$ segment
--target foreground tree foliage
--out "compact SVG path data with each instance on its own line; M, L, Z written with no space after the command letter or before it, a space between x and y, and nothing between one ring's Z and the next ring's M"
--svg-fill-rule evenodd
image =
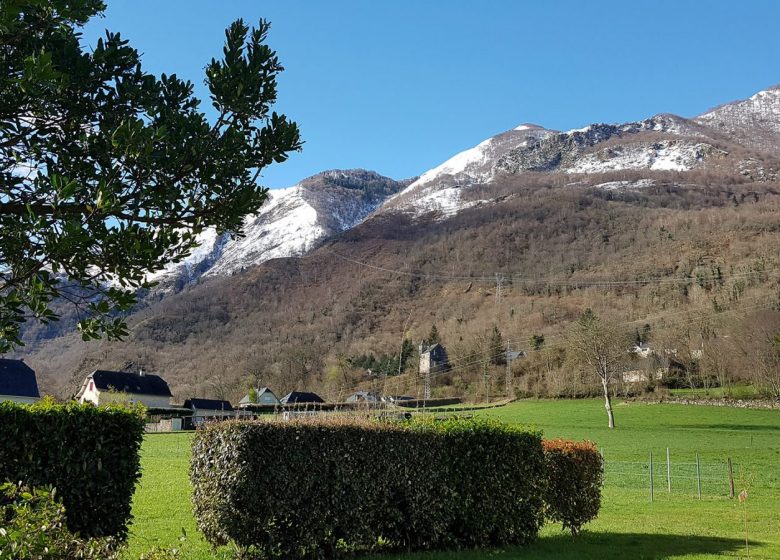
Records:
M15 0L0 3L0 205L0 353L20 344L20 327L29 316L45 322L58 318L51 302L61 297L79 306L82 338L121 337L127 330L117 312L128 310L135 301L134 291L147 285L147 274L184 259L197 244L198 236L206 228L239 233L244 216L257 210L267 198L267 190L256 183L262 169L274 162L281 162L301 146L297 124L270 110L277 98L276 77L283 70L274 51L264 44L270 24L264 21L250 30L240 19L227 28L223 58L207 64L205 81L216 118L210 123L193 94L193 85L172 75L153 76L142 70L139 53L116 33L107 32L92 50L81 48L79 28L106 8L100 0Z

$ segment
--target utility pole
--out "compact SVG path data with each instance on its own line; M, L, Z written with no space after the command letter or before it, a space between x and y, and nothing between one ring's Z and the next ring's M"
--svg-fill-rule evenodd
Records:
M507 398L510 399L512 395L512 372L511 368L512 356L509 343L507 343L506 354L506 377L505 381L506 385L506 390Z
M500 313L500 306L501 302L502 292L503 283L505 282L505 278L503 274L499 273L495 273L496 283L496 290L495 299L497 311L497 317Z
M488 373L488 359L486 358L484 362L483 369L483 381L485 389L486 404L489 404L489 379L490 377Z
M425 373L424 380L424 387L423 391L424 395L424 400L427 402L431 397L431 376L430 365Z

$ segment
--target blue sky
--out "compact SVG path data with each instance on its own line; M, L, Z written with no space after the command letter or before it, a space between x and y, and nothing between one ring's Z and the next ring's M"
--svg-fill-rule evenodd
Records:
M704 0L647 1L396 0L223 0L109 0L105 18L91 21L84 34L90 44L107 28L119 32L143 53L144 66L153 73L175 73L192 81L204 100L203 67L212 57L220 55L226 27L239 16L251 23L263 18L273 22L269 40L286 69L280 78L278 110L299 122L305 143L303 152L265 170L263 184L272 187L285 187L324 169L364 167L398 179L417 175L490 136L528 121L562 131L595 122L622 122L666 111L691 117L719 104L745 97L780 81L780 2Z

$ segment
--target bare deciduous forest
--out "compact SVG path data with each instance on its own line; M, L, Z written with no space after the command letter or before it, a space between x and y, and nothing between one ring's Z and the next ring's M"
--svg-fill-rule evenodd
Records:
M663 391L653 372L665 368L664 386L724 386L745 381L760 385L769 394L780 397L780 367L776 334L780 328L778 269L780 184L702 172L641 174L655 178L654 185L634 190L593 188L604 181L633 179L625 172L583 178L536 174L506 176L490 184L471 188L465 196L496 202L478 204L447 220L382 212L303 257L274 260L230 277L210 279L159 301L152 293L130 318L131 334L124 342L84 344L71 334L52 339L33 329L27 332L26 359L40 372L45 388L68 397L84 374L94 368L142 368L164 375L179 400L192 395L237 399L252 385L269 385L279 393L305 388L322 392L329 400L338 400L359 386L415 396L420 393L416 354L404 360L402 376L392 368L369 375L363 366L368 358L389 363L399 355L404 337L417 346L435 323L449 354L451 369L434 380L433 395L497 396L506 393L506 367L491 360L489 338L495 326L511 349L527 354L511 363L512 391L518 394L560 396L600 395L600 382L573 360L567 339L568 326L588 307L625 335L626 354L640 332L655 356L627 360L627 371L645 371L646 382L619 383L618 392ZM498 298L496 275L503 278Z

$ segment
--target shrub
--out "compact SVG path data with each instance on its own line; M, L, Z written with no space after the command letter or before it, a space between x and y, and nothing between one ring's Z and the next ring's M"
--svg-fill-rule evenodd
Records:
M86 537L115 536L121 539L126 537L133 491L140 475L139 450L144 428L143 416L140 410L115 407L97 407L74 403L58 404L45 400L30 406L14 404L8 402L0 403L0 425L2 429L0 440L0 480L22 481L25 485L39 487L54 486L66 510L68 528Z
M539 433L488 421L456 421L394 424L322 419L286 422L234 422L209 425L194 438L191 470L194 510L199 528L213 545L232 543L266 557L305 558L332 558L344 552L396 549L414 550L519 544L534 540L543 519L544 458Z
M590 442L576 442L564 440L547 440L543 442L547 474L547 485L545 493L545 515L548 520L562 523L564 529L569 529L573 535L577 535L583 525L597 516L601 505L601 490L603 479L603 461L594 444Z
M82 540L68 530L66 526L65 508L55 497L56 492L48 488L29 488L10 483L5 483L0 486L0 558L18 560L56 560L85 559L104 560L117 557L114 540L108 538L104 539Z

